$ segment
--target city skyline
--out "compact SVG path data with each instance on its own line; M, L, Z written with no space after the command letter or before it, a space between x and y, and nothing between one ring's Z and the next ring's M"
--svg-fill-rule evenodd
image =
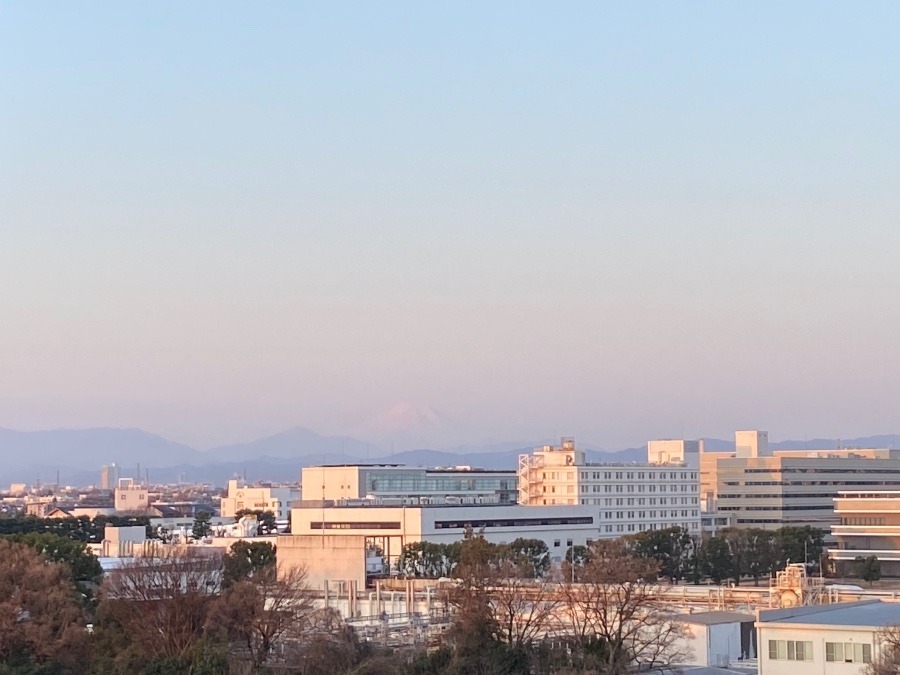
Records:
M400 404L417 424L433 410L447 436L435 446L569 435L618 448L660 437L727 437L737 428L767 428L781 438L862 436L896 429L898 353L891 341L900 324L894 263L898 252L899 58L892 31L900 10L890 2L851 6L798 3L775 8L694 3L676 6L571 4L564 13L537 5L340 7L323 4L259 8L226 3L210 6L87 7L7 5L0 9L0 238L0 427L19 429L108 426L142 428L199 448L248 440L303 425L324 434L360 434Z

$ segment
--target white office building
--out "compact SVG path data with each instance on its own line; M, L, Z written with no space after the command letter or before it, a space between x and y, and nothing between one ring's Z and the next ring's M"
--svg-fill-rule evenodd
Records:
M699 478L697 469L681 462L668 464L626 463L587 464L583 450L576 449L574 439L564 438L560 446L544 446L519 457L519 504L534 506L580 505L593 507L604 535L618 536L642 531L680 526L692 534L700 534Z

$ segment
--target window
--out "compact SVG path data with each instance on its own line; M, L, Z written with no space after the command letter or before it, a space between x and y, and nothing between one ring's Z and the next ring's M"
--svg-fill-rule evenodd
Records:
M866 663L871 663L872 649L871 644L846 642L826 642L825 648L826 654L826 661L831 662Z
M558 540L554 540L553 546L555 547L559 547L560 545L560 540L556 539Z
M812 641L778 640L769 640L769 659L775 660L812 661Z

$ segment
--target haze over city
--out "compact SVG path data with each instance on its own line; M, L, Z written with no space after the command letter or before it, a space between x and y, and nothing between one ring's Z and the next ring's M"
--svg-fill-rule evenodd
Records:
M0 20L0 427L19 430L135 426L199 448L251 440L297 426L404 448L575 437L604 448L634 447L656 437L729 437L735 428L766 428L774 439L889 434L897 430L898 311L900 59L895 45L898 5L796 2L786 6L706 3L678 4L457 5L371 4L3 5Z

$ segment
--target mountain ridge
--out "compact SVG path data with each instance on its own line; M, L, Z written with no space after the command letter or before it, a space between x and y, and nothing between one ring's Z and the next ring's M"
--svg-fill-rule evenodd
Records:
M138 465L150 471L153 481L174 482L180 478L216 482L238 475L246 475L249 480L297 480L300 467L316 464L366 463L381 464L403 464L426 467L467 465L487 469L515 469L518 455L551 441L512 441L438 449L424 448L394 453L350 436L325 436L305 427L295 426L282 432L248 442L231 444L200 450L141 429L108 427L19 431L0 427L0 480L22 482L40 480L45 483L55 481L58 470L61 482L72 484L88 484L96 482L100 466L114 462L119 465L123 476L136 475ZM896 437L893 433L846 439L787 440L770 443L770 448L795 450L846 447L893 447ZM585 442L581 445L591 462L636 462L645 459L645 445L610 451ZM733 441L711 438L704 440L706 450L733 450Z

